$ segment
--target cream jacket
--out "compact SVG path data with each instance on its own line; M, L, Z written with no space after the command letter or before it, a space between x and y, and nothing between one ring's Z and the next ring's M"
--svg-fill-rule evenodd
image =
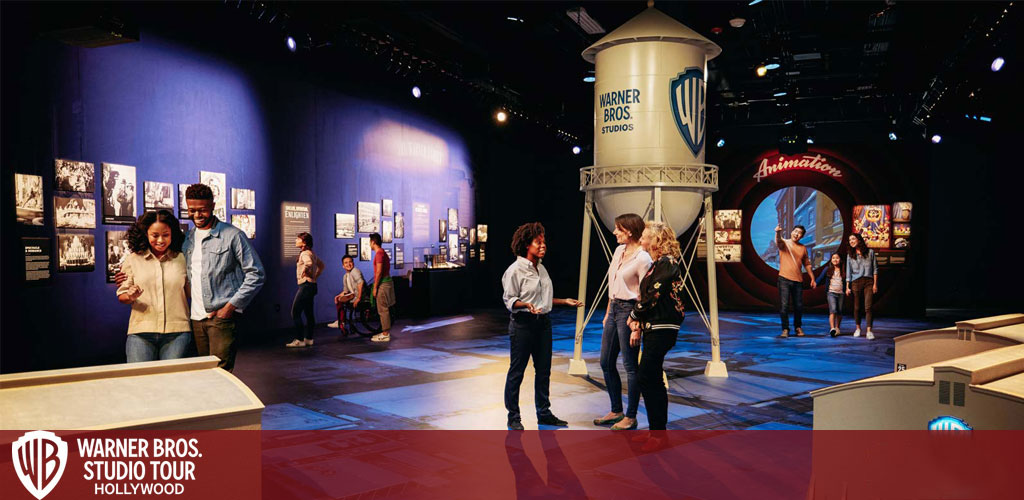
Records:
M129 321L128 334L143 333L173 333L191 331L189 319L189 308L186 297L186 262L183 254L169 251L159 260L148 250L143 253L130 253L122 263L121 270L128 278L117 290L116 295L127 293L128 288L133 284L142 289L142 294L131 305L132 310Z

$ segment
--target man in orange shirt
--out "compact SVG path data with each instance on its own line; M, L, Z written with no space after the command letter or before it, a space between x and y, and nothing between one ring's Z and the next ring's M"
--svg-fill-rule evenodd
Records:
M806 232L804 226L796 225L791 233L791 239L783 239L781 224L775 228L775 238L779 253L779 271L778 284L780 295L780 314L782 329L781 338L789 338L789 332L788 309L792 303L796 336L800 337L804 336L802 328L802 301L803 281L802 268L805 268L810 279L810 285L812 289L816 286L811 263L805 246L799 242Z

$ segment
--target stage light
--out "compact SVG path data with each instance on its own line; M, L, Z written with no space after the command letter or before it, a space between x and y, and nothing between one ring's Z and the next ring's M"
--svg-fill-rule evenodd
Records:
M938 134L934 134L931 138L931 142L935 144L939 144L942 140L942 136Z
M581 146L573 146L572 151L574 155L578 155L580 154L582 150L580 147Z
M587 83L592 83L596 81L596 77L594 76L587 76L583 78L583 81Z
M780 64L778 63L771 63L769 64L768 64L764 67L768 70L774 70L780 68Z
M810 137L807 137L806 142L808 144L814 144L814 139Z
M767 68L765 65L761 65L756 68L756 75L759 77L764 77L767 73Z
M721 138L717 141L716 146L720 148L725 146L725 142L724 138Z
M980 116L977 118L981 121L990 122L992 121L992 118L987 116Z
M784 122L785 125L789 125L793 123L795 121L791 119L788 120Z
M297 44L294 38L290 36L289 36L287 37L286 38L286 45L290 52L295 52L297 48Z
M413 86L411 92L414 98L419 98L422 96L422 92L420 88L417 86Z
M991 64L991 69L993 72L997 72L1001 70L1005 62L1004 58L1000 57L996 57Z
M773 94L774 97L780 97L785 96L789 93L785 91L780 91Z
M895 132L890 132L888 135L889 139L892 141L896 141L898 138Z
M761 3L762 0L751 0L748 4L748 6L752 6Z
M498 111L495 115L495 119L500 123L503 123L507 121L508 116L506 112L502 111Z

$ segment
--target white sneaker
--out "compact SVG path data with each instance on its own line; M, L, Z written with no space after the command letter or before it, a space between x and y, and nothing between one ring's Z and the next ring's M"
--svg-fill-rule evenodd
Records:
M292 348L306 347L306 342L303 340L293 340L293 341L285 345L285 347Z
M306 347L310 347L313 346L314 342L314 340L312 339L308 339L306 340L305 341L305 345Z
M371 336L371 341L376 342L389 342L390 340L390 335L377 334L372 337Z
M841 332L839 328L834 329L836 330L836 335L834 336L838 336L837 337L841 335Z
M861 332L860 328L857 328L853 334L853 337L860 337L861 333Z
M330 328L339 328L340 326L338 321L337 320L333 322L328 324L327 327Z
M866 339L870 340L874 340L875 337L873 333L870 329L868 329L866 335Z

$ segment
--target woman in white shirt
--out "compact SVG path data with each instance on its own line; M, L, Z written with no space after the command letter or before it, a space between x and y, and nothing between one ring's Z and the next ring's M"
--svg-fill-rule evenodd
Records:
M285 346L290 348L301 347L311 347L313 343L313 330L315 325L314 310L314 298L318 291L317 280L324 268L324 263L313 253L313 238L309 232L301 232L296 236L295 245L301 250L296 262L296 280L299 287L294 298L291 313L295 327L295 339ZM303 325L302 314L306 314L306 324Z
M186 263L181 250L184 237L178 221L169 210L144 213L129 230L127 236L131 252L122 262L121 271L125 278L120 284L116 293L120 302L131 306L126 350L127 362L134 362L182 358L188 348L191 337L189 318L189 308L186 297Z
M604 319L600 362L611 403L611 412L600 418L594 419L594 425L612 425L611 430L631 430L637 427L636 417L640 395L638 373L638 360L639 348L631 346L630 339L631 331L626 322L637 301L640 283L652 264L651 256L641 247L639 240L645 228L645 221L637 214L630 213L618 216L615 220L614 234L619 245L616 249L608 272L609 294L608 305ZM617 366L617 359L621 350L627 377L627 406L624 413L622 402L622 385Z

